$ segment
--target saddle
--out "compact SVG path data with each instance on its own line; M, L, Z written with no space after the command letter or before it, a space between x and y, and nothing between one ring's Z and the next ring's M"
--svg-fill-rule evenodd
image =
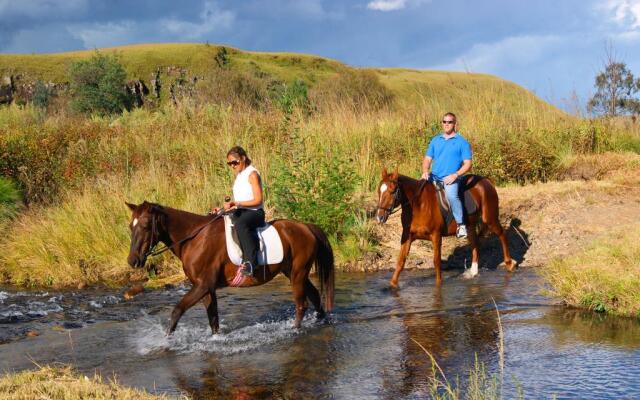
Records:
M462 200L463 210L463 215L473 214L478 211L478 206L468 189L470 189L479 176L473 175L469 184L467 184L468 180L465 179L459 186L459 196ZM436 190L436 195L441 213L445 222L445 230L454 219L451 207L445 192L443 183L432 181L433 184Z
M270 224L266 223L263 227L258 228L256 232L259 240L258 265L277 264L282 262L284 253L281 239L276 229ZM230 215L225 215L224 218L226 246L229 258L235 265L240 266L242 263L242 252L234 225Z

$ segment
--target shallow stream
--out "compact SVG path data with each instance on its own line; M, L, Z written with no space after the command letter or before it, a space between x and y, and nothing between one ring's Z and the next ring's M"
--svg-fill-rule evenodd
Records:
M87 375L98 369L105 377L116 375L118 383L170 394L186 393L197 398L215 397L222 398L423 398L429 393L430 359L413 340L425 347L436 359L449 381L464 380L477 358L491 374L500 374L500 326L494 303L498 305L504 337L503 398L513 398L520 390L529 398L640 398L640 324L636 320L616 318L568 309L541 295L540 280L531 269L510 274L502 270L481 270L480 277L466 282L455 271L446 272L441 291L435 289L432 271L408 271L402 275L400 292L391 292L387 288L390 272L337 275L336 309L327 322L316 322L310 311L300 331L292 330L294 308L288 283L283 277L259 288L220 290L221 334L210 334L204 307L199 305L186 312L172 338L163 334L172 307L188 289L182 286L143 293L129 302L122 299L122 291L107 290L29 292L0 287L0 371L35 368L35 363L70 363ZM30 332L38 332L38 336L26 336Z

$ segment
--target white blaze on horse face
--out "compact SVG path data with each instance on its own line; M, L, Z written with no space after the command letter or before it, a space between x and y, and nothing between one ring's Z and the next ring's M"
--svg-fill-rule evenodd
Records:
M132 226L135 227L138 223L138 219L136 218L135 218L132 223Z
M388 189L387 185L383 183L380 187L380 195L381 195Z

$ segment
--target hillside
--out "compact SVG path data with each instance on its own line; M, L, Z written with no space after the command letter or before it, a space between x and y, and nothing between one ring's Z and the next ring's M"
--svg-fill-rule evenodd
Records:
M149 86L159 70L162 75L179 75L181 71L190 77L205 77L213 73L224 64L226 68L255 76L262 79L273 79L284 82L291 82L300 78L312 86L335 77L342 71L355 69L337 61L317 56L291 53L265 52L250 52L219 45L176 43L172 44L145 44L99 49L102 53L118 55L131 80L141 80ZM530 92L515 84L490 75L439 71L428 71L393 68L362 68L375 72L383 83L392 90L399 102L433 103L437 97L446 96L456 100L483 94L495 96L517 112L562 114L559 110L538 98ZM18 76L21 81L31 83L38 80L60 84L68 83L67 71L73 62L91 57L96 50L79 51L48 54L0 54L0 77ZM456 109L463 104L452 104Z

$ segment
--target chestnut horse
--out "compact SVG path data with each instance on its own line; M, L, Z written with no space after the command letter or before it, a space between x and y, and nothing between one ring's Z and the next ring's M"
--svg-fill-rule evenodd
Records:
M131 234L131 247L127 262L134 268L142 267L155 246L161 242L181 260L185 274L193 286L173 309L168 334L172 333L184 312L203 299L212 332L217 333L219 324L216 290L231 285L237 275L237 266L232 263L227 253L222 215L199 215L151 203L145 202L139 205L126 203L133 213L130 224ZM241 286L252 286L261 285L271 280L279 273L283 273L291 282L296 309L295 327L299 328L307 307L306 298L314 305L318 319L326 316L321 304L321 294L323 294L326 311L331 311L333 306L334 286L334 258L332 249L324 232L316 225L284 220L277 220L272 223L279 234L283 245L284 256L281 263L253 268L256 273ZM315 263L320 281L320 294L309 278L310 270Z
M401 221L402 225L401 246L394 273L390 282L391 287L397 288L400 274L404 267L412 242L417 239L431 240L433 245L433 260L437 284L441 284L441 249L442 237L456 234L456 224L453 220L447 227L436 196L436 188L431 183L401 175L396 172L387 173L386 167L382 172L382 179L378 186L377 221L383 224L396 207L401 206ZM467 175L461 182L471 194L479 208L472 214L465 213L465 221L472 250L472 267L464 273L464 278L470 278L478 274L478 234L476 229L479 219L493 232L498 236L502 247L505 267L511 272L515 269L516 263L510 256L506 234L499 221L499 204L497 192L489 179L474 175Z

